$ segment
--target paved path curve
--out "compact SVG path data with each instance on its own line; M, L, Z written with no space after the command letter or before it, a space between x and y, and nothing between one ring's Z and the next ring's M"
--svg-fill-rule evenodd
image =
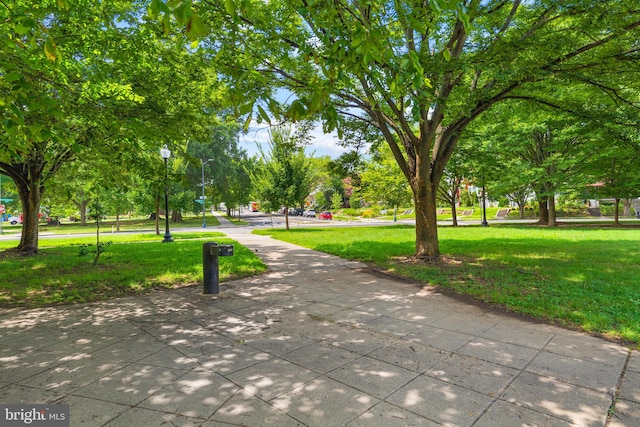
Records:
M442 426L631 426L640 425L640 356L619 345L564 329L528 322L464 303L419 286L370 273L364 265L248 233L246 228L222 227L229 236L253 250L270 266L268 274L223 284L220 296L203 295L199 286L76 306L0 311L0 403L69 403L72 426L242 425L251 426Z

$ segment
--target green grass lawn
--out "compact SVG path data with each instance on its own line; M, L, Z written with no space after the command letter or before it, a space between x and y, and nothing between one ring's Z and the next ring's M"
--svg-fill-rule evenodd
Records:
M640 345L640 230L590 227L566 227L553 229L525 226L459 227L441 227L439 231L440 247L445 261L437 265L427 265L408 262L415 248L415 228L402 226L362 227L331 229L261 230L255 232L343 257L366 262L386 271L470 296L478 300L501 306L512 312L528 315L558 324L634 344Z
M202 246L204 242L234 243L234 257L220 257L220 282L254 275L266 270L266 266L250 251L219 233L202 233L194 230L194 232L173 234L174 242L162 244L162 237L154 234L112 234L101 235L101 242L113 242L100 257L97 266L92 268L92 256L79 257L79 247L83 244L95 244L95 237L41 238L39 242L40 254L32 257L18 257L0 253L0 306L19 306L34 307L52 304L86 302L144 292L157 287L172 288L197 284L202 285ZM17 241L0 241L0 251L16 246Z

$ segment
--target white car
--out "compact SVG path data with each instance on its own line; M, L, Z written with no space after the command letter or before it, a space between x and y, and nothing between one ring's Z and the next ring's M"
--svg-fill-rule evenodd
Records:
M21 217L17 216L9 216L6 221L13 225L20 224L22 223L22 221Z

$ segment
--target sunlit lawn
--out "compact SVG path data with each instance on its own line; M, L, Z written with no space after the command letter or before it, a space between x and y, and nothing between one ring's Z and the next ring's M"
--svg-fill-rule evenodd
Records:
M40 254L33 257L0 256L0 306L38 306L50 304L84 302L143 292L156 287L170 288L198 284L202 285L202 246L204 242L234 243L234 257L220 257L220 278L223 287L225 281L257 274L266 270L266 266L250 251L220 234L195 232L174 234L172 243L161 243L162 237L154 234L106 234L100 240L113 242L100 257L97 265L93 269L91 256L79 257L79 247L83 244L95 244L95 237L41 238L39 243ZM16 246L17 241L0 241L0 250Z
M502 306L508 310L609 337L640 344L640 229L628 229L574 227L556 229L508 226L439 228L440 250L448 261L437 265L428 265L405 262L414 253L414 227L392 226L387 227L362 227L330 229L260 230L259 234L269 234L273 237L350 259L364 261L384 270L467 295L482 301Z

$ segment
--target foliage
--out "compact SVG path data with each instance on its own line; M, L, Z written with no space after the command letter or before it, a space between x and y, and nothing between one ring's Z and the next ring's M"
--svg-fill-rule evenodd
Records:
M386 206L392 208L410 204L412 199L410 187L395 160L390 149L383 145L378 150L369 162L366 162L360 175L361 187L357 192L361 197L371 203L376 203L381 202Z
M270 133L270 150L268 154L261 150L261 160L252 172L252 179L254 183L257 199L263 203L264 208L267 202L271 210L276 210L283 206L287 208L304 206L304 200L317 185L318 172L306 156L303 149L298 143L299 139L289 127L278 127L272 129ZM287 228L288 226L288 213L287 215Z
M416 257L437 257L439 253L435 212L436 192L444 170L464 130L492 106L511 98L532 101L568 110L587 111L597 102L590 115L623 118L631 111L638 92L635 30L640 26L639 11L626 1L552 3L541 1L404 2L362 1L335 3L316 0L265 2L257 0L229 0L222 9L206 3L198 6L198 14L214 31L204 37L204 43L214 50L227 77L236 83L235 101L251 96L239 110L246 113L256 110L259 120L270 121L266 106L277 121L283 118L297 120L313 114L321 116L327 131L336 128L340 134L344 122L355 119L364 121L386 141L413 191L417 216ZM271 89L284 86L295 94L288 106L280 107ZM185 19L182 11L176 18Z

